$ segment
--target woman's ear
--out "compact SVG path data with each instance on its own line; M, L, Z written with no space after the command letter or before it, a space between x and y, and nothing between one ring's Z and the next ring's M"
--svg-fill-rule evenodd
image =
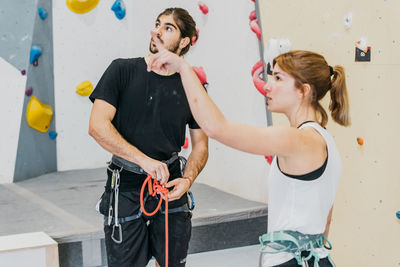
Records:
M185 48L186 46L190 44L190 38L188 37L184 37L186 38L182 38L180 42L180 45L179 46L181 50Z
M303 88L302 92L304 99L311 99L312 92L312 88L311 88L310 84L306 83L301 86L303 87L302 90Z

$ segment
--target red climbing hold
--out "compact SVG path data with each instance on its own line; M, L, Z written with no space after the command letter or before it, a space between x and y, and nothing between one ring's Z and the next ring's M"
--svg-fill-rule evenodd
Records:
M208 84L207 82L207 78L205 73L202 67L192 67L194 71L198 77L200 81L203 85Z
M256 33L258 40L261 40L261 32L260 28L258 24L258 20L256 19L249 21L249 23L250 27L253 32Z
M195 36L192 37L192 45L195 45L198 39L199 34L199 30L197 27L196 31L197 33L197 37Z
M188 142L189 144L188 139L189 138L185 137L185 141L183 146L182 147L182 148L187 149L188 147Z
M256 88L262 95L266 97L267 95L267 93L265 89L264 90L265 82L265 81L260 78L260 75L264 72L263 63L261 60L255 64L252 69L251 73L253 78L253 82Z
M269 164L270 165L271 165L273 160L273 156L267 155L269 156L265 155L267 156L264 156L267 161Z
M200 9L204 15L208 14L208 12L209 10L207 5L200 1L198 3Z
M254 9L250 14L249 18L251 22L252 21L257 19L256 11Z

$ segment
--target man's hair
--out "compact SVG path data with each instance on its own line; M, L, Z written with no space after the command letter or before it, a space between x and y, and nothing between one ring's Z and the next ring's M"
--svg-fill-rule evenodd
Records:
M186 54L189 50L191 45L192 45L192 40L194 36L197 41L198 36L196 28L196 24L192 17L188 12L188 11L182 8L168 8L158 15L157 19L164 15L172 15L174 20L178 27L181 33L181 38L189 37L190 41L190 42L187 46L183 48L180 54L181 55L182 55Z

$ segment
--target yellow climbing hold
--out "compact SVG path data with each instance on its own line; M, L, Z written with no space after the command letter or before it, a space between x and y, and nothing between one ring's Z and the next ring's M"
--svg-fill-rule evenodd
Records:
M80 14L86 13L90 11L96 7L99 1L100 0L66 0L66 3L69 9L74 12Z
M93 86L91 82L89 81L84 81L78 85L76 89L76 93L82 96L88 96L92 93L93 89Z
M30 127L41 132L47 132L49 128L52 119L53 113L52 107L48 105L43 104L34 96L32 96L29 101L27 108L26 115L27 122Z

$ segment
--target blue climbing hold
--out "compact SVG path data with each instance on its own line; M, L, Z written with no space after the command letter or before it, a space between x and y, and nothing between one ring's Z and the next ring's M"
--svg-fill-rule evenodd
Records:
M53 131L51 131L47 134L49 134L50 139L54 140L55 138L56 140L57 134L58 136L57 132Z
M42 20L45 20L47 17L48 13L45 9L41 8L38 8L38 12L39 16Z
M121 20L125 17L126 13L126 9L124 4L122 0L116 0L113 5L112 4L111 10L114 11L116 17L120 20Z
M36 45L32 46L30 53L30 64L33 64L34 62L35 61L41 56L42 52L42 50L40 46Z
M400 219L400 211L397 211L396 214L397 218Z

